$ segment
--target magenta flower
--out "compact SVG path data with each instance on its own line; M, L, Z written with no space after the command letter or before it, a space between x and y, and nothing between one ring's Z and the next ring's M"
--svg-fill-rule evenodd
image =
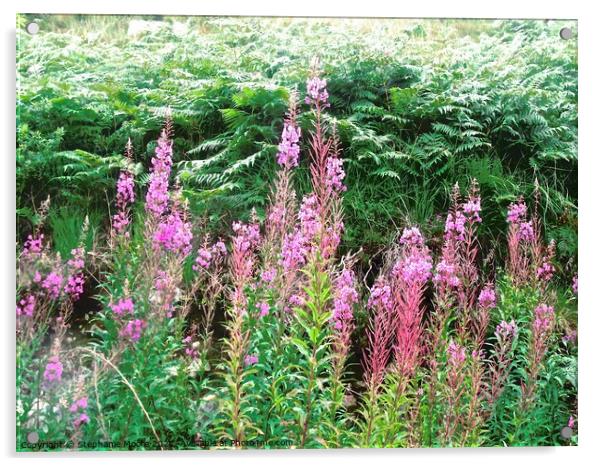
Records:
M328 104L328 99L329 95L326 89L327 82L323 79L321 79L317 76L313 76L307 80L307 95L305 99L305 103L309 105L310 104L319 105L324 103L327 108Z
M447 240L452 238L458 241L464 241L465 235L465 228L466 218L461 211L448 213L445 226L445 236Z
M424 244L424 240L420 231L417 227L412 227L410 228L404 228L402 235L399 241L401 245L417 246L421 246Z
M538 267L537 271L537 278L545 282L550 281L553 277L555 271L555 267L549 262L544 262L541 267Z
M470 199L462 205L463 212L468 216L470 220L476 223L480 223L482 220L479 215L481 211L481 201L479 197L475 197Z
M466 356L466 352L465 348L459 345L453 341L451 341L448 347L447 351L449 359L449 363L455 368L459 367L465 362Z
M455 288L460 285L460 281L457 275L456 270L455 264L449 262L445 259L443 259L436 265L436 272L433 281L438 284L444 287Z
M246 354L244 358L244 365L247 366L253 365L257 363L258 363L258 358L256 355L252 354Z
M109 306L116 315L121 316L126 315L124 314L129 314L134 315L134 304L131 298L122 298L116 303L112 304Z
M572 287L572 289L575 295L579 294L578 293L578 277L576 274L573 278Z
M277 160L278 164L287 168L292 168L298 166L300 150L298 142L299 142L301 135L301 130L294 123L290 122L285 123L282 133L280 144L278 146Z
M135 199L134 186L134 177L132 173L127 170L121 170L116 187L117 191L116 200L117 213L113 217L113 227L117 233L122 233L130 223L128 211L130 205L134 203ZM131 143L128 141L127 151L131 151Z
M300 231L295 231L297 232L287 234L283 241L280 263L286 271L290 271L295 270L305 264L306 257L309 249L305 243L305 238Z
M47 276L42 283L42 286L46 291L50 297L54 299L58 299L60 295L63 288L62 284L63 280L62 275L58 272L52 270Z
M234 242L238 250L245 253L254 249L260 244L260 233L258 224L244 224L240 222L233 222L232 228L236 235Z
M432 259L428 252L428 250L420 248L413 248L408 254L395 264L393 268L393 274L404 281L408 284L416 283L422 286L428 281L431 276L432 264Z
M256 305L257 309L259 309L259 315L260 317L264 317L268 315L269 313L270 307L268 303L264 301L262 301Z
M519 238L520 240L526 242L535 240L534 239L534 231L532 221L527 221L529 222L524 222L520 223L519 228Z
M567 425L569 428L573 429L575 425L575 421L572 415L569 418Z
M534 312L534 316L533 327L535 332L539 334L547 334L552 328L554 324L554 320L555 316L554 312L554 308L545 304L540 304L535 308Z
M321 226L318 207L318 199L316 195L312 193L311 195L305 195L302 200L298 215L298 219L300 223L300 230L305 241L309 242L313 239L320 229Z
M140 339L143 330L147 325L145 321L140 319L136 319L126 323L122 329L120 335L131 340L134 344Z
M165 314L167 318L171 318L174 312L173 305L176 294L176 286L171 276L165 270L160 270L157 275L154 281L154 285L157 293L156 295L160 308Z
M190 252L192 248L191 244L193 237L191 224L183 220L180 212L175 209L167 218L158 225L153 237L154 246L157 251L162 247L166 250L177 253L183 256L187 256Z
M327 187L331 189L336 192L341 192L346 191L347 187L343 184L343 180L345 176L345 172L343 168L343 161L337 157L332 156L327 158L326 173L326 178L324 181Z
M41 253L43 249L43 241L45 235L41 234L37 237L33 237L32 235L28 235L27 239L24 244L23 256L28 257L35 255L37 255Z
M87 397L83 397L74 401L69 408L70 412L74 413L80 410L84 410L87 409L88 405L88 399Z
M489 283L485 288L482 289L478 297L478 301L481 308L486 309L492 309L496 307L496 298L495 291Z
M83 269L85 265L84 258L85 252L83 248L79 247L71 250L71 259L68 260L67 264L70 269L74 271L79 271Z
M77 427L82 426L80 425L85 424L89 423L90 419L88 415L85 413L81 413L74 421L74 426Z
M199 353L197 349L197 343L193 341L193 336L189 335L183 339L183 343L185 346L185 354L192 359L196 359L199 357Z
M49 358L49 359L44 372L43 376L45 381L49 382L49 383L61 381L63 370L63 366L58 356L53 356Z
M30 294L20 300L19 301L16 307L16 315L18 316L33 317L35 309L36 304L36 300L35 296Z
M391 289L389 285L385 283L381 278L375 282L370 291L370 296L368 302L368 306L371 308L376 308L381 307L387 310L391 310L393 304L392 300Z
M507 219L508 223L515 224L523 223L526 219L527 211L527 207L523 200L519 199L517 202L510 204L507 215Z
M196 256L195 262L192 267L193 270L197 272L203 269L208 269L211 264L212 256L211 252L208 248L204 247L200 247L197 253L197 258Z
M577 337L577 331L575 330L571 330L562 337L562 341L566 344L575 342Z
M266 283L271 283L275 280L276 276L276 269L274 268L269 268L271 269L262 271L261 276L261 280Z
M167 132L163 130L161 136L158 141L155 151L155 155L152 160L152 170L149 187L146 197L146 202L145 209L155 218L159 218L165 211L167 207L169 199L168 191L169 179L171 171L172 161L172 143L168 138Z
M498 339L504 340L509 339L513 339L516 337L518 330L516 323L513 320L509 322L504 321L501 322L496 326L495 335Z
M77 273L79 274L69 276L66 284L64 288L65 293L69 295L73 301L77 301L84 291L84 286L85 282L84 277L82 273Z
M335 330L341 330L348 327L353 318L353 305L357 303L359 299L359 295L355 288L355 275L351 269L344 269L335 281L335 290L333 302L334 306L333 313L331 318L334 324Z
M305 303L305 299L302 295L296 294L294 294L289 297L288 301L291 305L296 306L303 306Z

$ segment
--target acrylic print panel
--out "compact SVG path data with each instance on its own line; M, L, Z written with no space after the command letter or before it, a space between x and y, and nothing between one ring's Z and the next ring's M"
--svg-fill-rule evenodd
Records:
M17 450L302 449L576 445L578 440L577 383L577 30L576 21L115 16L21 14L17 18L17 288L16 292Z

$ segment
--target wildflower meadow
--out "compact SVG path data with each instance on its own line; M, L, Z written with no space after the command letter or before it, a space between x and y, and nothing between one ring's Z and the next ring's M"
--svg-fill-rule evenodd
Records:
M514 144L509 130L482 152L478 144L448 157L481 164L471 172L427 165L429 157L388 143L398 137L425 150L429 125L461 144L488 136L488 116L475 114L492 100L475 98L472 114L451 98L453 86L439 93L446 123L431 121L424 102L430 91L418 84L383 82L383 96L369 96L360 78L330 67L325 53L313 53L304 61L299 85L278 88L285 106L263 102L257 94L275 92L271 87L240 89L238 110L209 113L199 120L209 127L222 117L229 128L212 142L224 161L233 138L254 138L273 171L259 180L266 195L249 207L244 188L232 208L234 186L194 185L192 172L215 163L195 149L182 150L186 114L168 101L147 120L153 138L140 135L141 121L119 123L120 153L107 154L105 162L99 162L83 150L57 151L56 163L68 157L59 175L37 185L34 164L41 163L44 130L27 113L50 93L69 92L57 83L23 81L18 142L18 207L21 217L16 248L16 375L17 451L98 450L373 448L576 445L578 441L577 382L577 321L578 279L575 249L569 231L577 209L569 178L561 183L541 159L538 170L507 159ZM533 123L529 133L557 124L539 143L549 153L564 150L572 127L558 111L552 116L535 112L545 123ZM260 124L246 121L262 111L274 113L272 150L266 150ZM342 117L342 83L358 92L366 91L352 116ZM548 74L540 77L541 93L520 97L547 106L548 79L557 68L545 68ZM379 216L374 222L349 206L349 199L364 199ZM395 58L375 48L370 56L385 68L396 66ZM419 215L419 199L436 188L443 192ZM48 58L28 44L21 49L42 67ZM506 125L518 117L518 97L507 103ZM362 175L369 163L394 173L383 177ZM421 114L395 114L394 105L422 106ZM421 159L422 167L413 175L395 163L410 164L412 156ZM408 37L426 47L424 35L442 33L428 29ZM389 137L372 120L399 126ZM66 134L77 121L61 116L61 134ZM248 162L240 186L260 169ZM103 209L80 203L79 198L100 199ZM65 98L73 108L89 105L81 99ZM149 43L164 37L156 31L144 36ZM196 64L196 80L211 63ZM503 185L505 169L517 189ZM116 136L100 131L97 144ZM112 108L116 120L131 110ZM87 177L72 168L87 163ZM564 203L556 216L550 209L563 198ZM524 41L543 40L539 30ZM46 40L65 41L58 31ZM375 110L379 98L387 112ZM281 51L283 62L296 58ZM379 201L389 196L406 202ZM141 74L127 79L155 79ZM494 46L483 37L481 47Z

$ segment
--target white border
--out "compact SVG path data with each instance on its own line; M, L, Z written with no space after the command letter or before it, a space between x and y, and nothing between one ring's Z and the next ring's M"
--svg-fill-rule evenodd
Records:
M226 464L295 464L344 462L350 464L411 462L420 464L501 465L543 462L549 465L561 464L565 466L590 463L597 455L602 432L600 347L602 324L597 280L601 278L600 227L602 184L598 178L601 173L602 124L600 116L602 110L600 52L602 42L599 10L593 1L560 1L532 2L505 0L501 2L473 1L421 1L395 3L383 0L332 2L309 0L295 2L252 0L205 1L201 0L150 0L140 1L106 0L90 3L79 0L24 0L12 5L5 0L1 4L3 56L0 78L4 107L0 113L4 152L0 158L3 227L0 231L3 237L2 275L3 329L5 338L2 345L5 374L2 384L1 438L3 442L2 452L10 464L16 461L14 450L15 427L14 400L14 274L15 202L14 159L15 129L14 70L15 51L14 29L16 12L61 13L208 15L436 17L485 18L546 18L579 19L579 196L580 202L579 225L580 260L579 393L579 447L564 448L477 449L469 450L393 450L194 452L120 454L116 453L78 453L69 455L19 456L27 464L45 464L49 462L105 464L112 461L151 465L177 461L183 465L204 462Z

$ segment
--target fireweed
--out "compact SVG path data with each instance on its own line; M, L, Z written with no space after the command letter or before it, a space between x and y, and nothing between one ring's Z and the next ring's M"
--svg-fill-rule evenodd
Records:
M234 221L222 240L189 212L187 199L170 170L179 154L174 153L170 115L156 143L146 194L137 196L132 167L133 144L126 144L123 169L118 175L109 242L88 254L80 244L66 261L52 252L41 222L25 240L17 260L17 390L19 430L25 433L36 413L48 432L76 446L83 440L121 441L142 435L155 439L159 447L193 448L204 439L229 440L238 449L247 441L279 438L300 448L459 446L527 444L531 438L544 438L531 419L561 415L563 426L577 412L572 397L554 403L545 396L544 383L554 383L552 358L560 355L555 343L562 341L563 358L576 351L575 329L555 318L577 299L577 275L568 287L566 303L558 299L559 276L554 243L544 244L545 231L539 217L539 194L531 207L520 197L509 204L507 215L507 259L505 265L489 271L479 240L482 200L477 182L471 181L463 195L459 185L453 186L449 211L441 226L405 225L397 241L377 257L369 274L358 265L361 252L341 255L338 247L344 234L345 165L337 131L326 114L329 107L328 83L315 66L307 82L305 99L291 91L289 109L283 121L275 157L278 169L262 222L253 212L247 221ZM93 284L89 270L93 270L100 309L91 315L90 342L77 347L70 339L74 304ZM308 167L312 189L298 194L295 179L297 167ZM302 133L298 121L310 122L311 127Z

